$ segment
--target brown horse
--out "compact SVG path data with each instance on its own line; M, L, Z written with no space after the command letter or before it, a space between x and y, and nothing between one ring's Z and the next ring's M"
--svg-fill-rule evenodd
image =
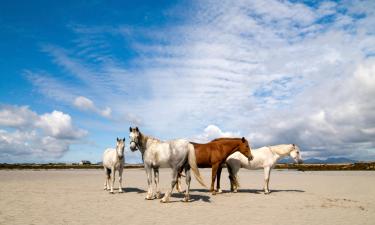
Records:
M233 153L237 151L241 152L245 156L247 157L249 161L253 158L251 153L251 149L247 140L243 137L241 138L221 138L215 139L208 143L204 144L200 144L191 142L194 146L196 156L196 160L198 167L203 168L208 168L212 167L212 175L211 186L210 190L212 194L216 194L216 191L214 189L214 184L217 175L217 191L221 192L220 187L220 177L222 169L221 165L225 162L227 157Z

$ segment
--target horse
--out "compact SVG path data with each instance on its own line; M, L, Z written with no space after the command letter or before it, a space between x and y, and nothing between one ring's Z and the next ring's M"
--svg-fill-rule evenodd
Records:
M276 164L279 159L289 156L297 163L302 163L303 161L301 156L299 147L294 144L281 144L283 145L267 146L256 149L252 151L254 157L252 161L248 161L243 155L236 152L231 155L226 159L226 163L229 174L229 178L231 183L231 191L237 192L239 185L237 173L241 167L248 169L257 169L264 168L264 194L270 194L269 186L269 182L271 170Z
M190 172L191 168L198 182L203 186L205 186L204 182L199 172L196 162L196 158L194 148L187 140L181 139L166 141L162 141L153 137L145 135L139 131L138 127L133 128L129 127L130 135L129 133L130 141L130 148L132 152L138 150L141 152L145 170L147 175L148 189L145 199L150 200L157 198L161 198L161 193L159 187L159 168L167 167L168 168L172 168L172 176L171 189L167 191L161 200L162 203L168 202L172 192L176 184L178 172L183 169L185 170L187 188L185 194L184 201L189 202L190 198L189 193L191 177ZM156 188L156 192L154 196L152 188L152 169L154 173L154 181Z
M117 140L116 149L110 148L108 148L104 151L103 156L103 165L106 177L105 176L104 190L109 190L110 188L110 193L113 193L113 188L115 180L115 174L116 170L118 171L119 175L119 190L120 194L123 190L122 189L122 174L124 166L124 154L125 142L125 138L121 139L117 138ZM110 178L112 178L111 183L112 183L110 186Z
M220 188L220 178L222 169L221 165L226 162L225 161L227 157L235 152L237 152L245 158L250 161L252 158L251 149L247 140L243 137L241 138L219 138L215 139L208 143L202 144L191 142L194 146L197 163L198 167L203 168L211 168L212 166L212 171L210 192L214 195L216 194L216 191L220 193L222 192ZM217 175L217 190L214 189L214 185L216 178Z

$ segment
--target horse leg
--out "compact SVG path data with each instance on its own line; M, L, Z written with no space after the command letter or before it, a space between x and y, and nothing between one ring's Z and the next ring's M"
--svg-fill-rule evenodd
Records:
M152 188L152 168L149 166L145 166L146 174L147 174L148 190L147 194L145 198L147 200L151 200L153 199Z
M182 167L178 174L178 177L176 186L176 190L180 193L182 193L183 192L181 186L181 185L182 169L183 171Z
M269 194L270 193L269 188L269 184L270 174L271 168L269 167L265 167L264 170L264 182L265 180L264 187L264 192L265 194Z
M106 181L107 185L107 190L110 190L110 186L111 174L111 169L108 169L108 167L106 173L107 171L107 183Z
M210 190L212 193L212 195L215 195L216 193L214 189L214 185L216 178L217 172L219 165L220 164L215 164L213 165L212 166L212 175L211 186Z
M104 168L105 175L104 190L107 190L108 181L108 177L107 170L108 169Z
M231 166L227 163L226 163L228 174L229 172L230 187L230 191L233 192L234 192L234 185L233 174Z
M122 180L123 166L120 166L119 169L119 192L122 193L123 191L122 184Z
M159 187L159 168L154 168L154 180L156 188L156 193L155 197L158 199L162 198L161 197L161 193Z
M162 204L163 203L169 202L169 199L173 191L174 187L176 184L177 183L178 169L173 169L172 175L171 188L170 190L166 192L164 196L161 200Z
M238 180L238 176L237 175L239 170L241 166L239 163L236 163L232 161L228 162L230 163L227 162L227 166L229 174L229 178L231 183L231 191L235 192L235 194L238 190L239 184Z
M191 178L190 168L188 166L186 167L185 168L186 180L187 188L186 188L184 201L187 202L189 202L190 198L189 192L190 188Z
M111 176L112 180L111 178L111 184L110 193L113 193L113 189L115 180L115 167L113 167L111 168L111 172L112 178Z
M222 191L220 187L220 181L222 169L222 165L221 167L220 165L217 171L217 176L216 183L217 181L216 186L216 190L218 193L222 193Z

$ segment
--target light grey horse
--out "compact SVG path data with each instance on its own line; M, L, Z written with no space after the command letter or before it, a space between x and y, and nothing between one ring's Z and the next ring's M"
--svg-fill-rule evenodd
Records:
M161 141L155 138L143 134L139 131L138 127L134 128L130 127L130 148L133 152L138 149L141 152L144 163L144 167L147 173L148 191L146 197L149 200L156 198L161 198L161 193L159 187L159 168L162 167L172 168L172 177L171 188L164 196L161 200L161 202L168 202L172 192L176 184L178 172L183 169L185 169L187 189L186 189L184 201L188 202L190 197L189 192L191 178L190 169L191 168L196 178L201 185L205 186L202 178L201 177L196 163L195 152L193 145L189 143L189 141L183 139L179 139L167 141ZM156 188L156 193L154 194L152 187L152 169L154 173L154 180Z
M267 146L252 150L253 160L249 162L246 157L236 152L230 155L226 160L227 168L230 175L229 177L231 182L231 189L233 192L237 192L239 185L238 178L237 174L240 168L244 168L252 170L264 168L264 194L270 194L269 186L269 182L271 170L276 164L279 159L289 156L294 159L295 163L302 163L302 159L299 147L294 144L281 144L283 145Z
M113 188L115 180L115 175L116 169L119 173L119 191L121 194L122 190L122 175L124 164L124 154L125 142L125 138L121 139L117 138L117 140L116 149L111 148L107 148L103 154L103 165L106 177L105 176L104 190L110 190L110 193L113 193ZM111 186L110 183L110 178L112 178L111 181Z

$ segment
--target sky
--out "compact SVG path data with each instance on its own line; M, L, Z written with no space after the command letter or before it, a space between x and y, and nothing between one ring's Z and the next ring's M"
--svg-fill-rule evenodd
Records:
M141 162L140 152L131 153L128 148L129 126L138 126L142 133L165 140L180 138L202 142L207 142L216 137L231 136L246 137L253 148L276 144L293 143L299 145L304 158L344 157L359 160L375 160L375 1L300 1L250 0L228 1L224 0L128 1L13 1L0 2L0 162L7 163L36 162L77 162L81 160L100 161L104 150L115 146L117 137L126 137L126 163Z

